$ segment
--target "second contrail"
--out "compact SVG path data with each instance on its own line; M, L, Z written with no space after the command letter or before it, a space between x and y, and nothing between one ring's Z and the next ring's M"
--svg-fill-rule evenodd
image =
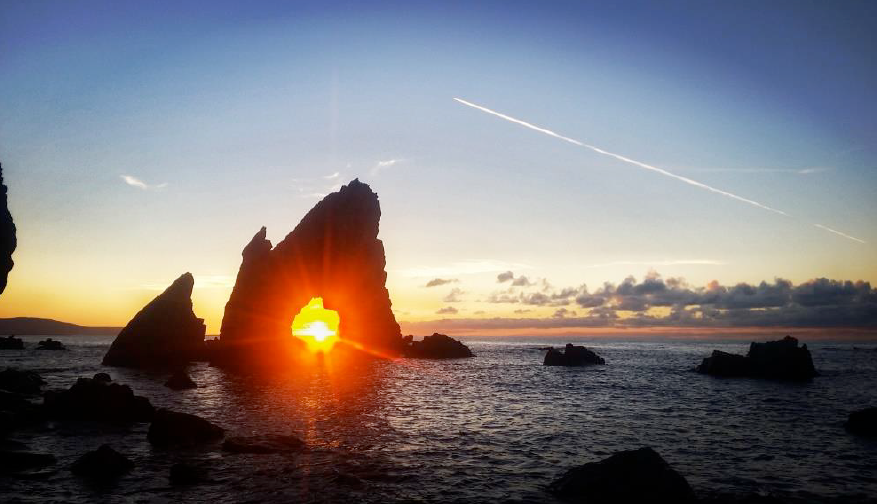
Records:
M683 176L677 175L666 170L607 151L572 138L561 135L553 131L501 113L465 100L455 96L454 100L462 104L522 126L556 138L580 147L586 148L602 155L608 156L624 162L680 181L709 191L783 216L790 217L788 213L761 203L708 185ZM854 241L865 244L863 240L815 223L816 227Z

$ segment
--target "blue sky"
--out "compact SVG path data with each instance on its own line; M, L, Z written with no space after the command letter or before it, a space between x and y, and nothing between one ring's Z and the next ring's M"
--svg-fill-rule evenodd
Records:
M482 302L496 289L495 275L507 269L562 286L597 286L654 270L701 286L714 279L726 284L786 278L798 283L819 277L871 281L877 271L875 142L877 138L877 63L873 53L877 7L867 2L671 2L665 3L467 2L243 2L2 2L0 10L0 152L21 243L8 293L0 303L0 315L45 315L86 323L123 323L155 290L187 270L204 279L195 300L214 330L238 266L240 248L264 224L275 242L287 233L321 194L356 176L371 184L381 197L390 286L399 319L427 320L446 304L416 273L447 271L468 295L464 312L513 317L511 308ZM598 155L457 104L451 98L460 97L597 146L788 212L785 218ZM862 239L864 245L812 227L817 222ZM124 174L144 182L147 187L125 184Z

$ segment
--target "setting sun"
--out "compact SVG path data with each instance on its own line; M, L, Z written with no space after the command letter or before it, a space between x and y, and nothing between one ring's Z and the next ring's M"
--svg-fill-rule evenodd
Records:
M322 297L317 297L312 299L295 317L292 324L292 331L293 335L303 340L307 345L309 350L315 353L330 351L338 340L338 330L340 319L337 311L324 309Z

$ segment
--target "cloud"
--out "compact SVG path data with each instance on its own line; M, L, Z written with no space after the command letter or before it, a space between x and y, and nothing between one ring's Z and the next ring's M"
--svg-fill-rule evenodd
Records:
M458 288L453 288L443 299L444 302L450 303L461 302L460 296L467 293Z
M445 285L451 283L456 283L460 280L456 279L451 279L435 278L426 283L425 287L433 287Z
M514 310L514 313L518 314L522 314L531 312L533 310L529 309L518 309Z
M458 312L459 311L455 308L451 306L447 306L440 309L435 313L437 314L444 315L453 314L457 314Z
M328 180L333 180L339 178L341 174L339 173L341 172L335 172L329 175L324 176L321 178Z
M394 159L383 160L379 160L370 171L370 176L377 176L381 172L386 170L396 165L407 161L406 159L402 159L392 158Z
M506 271L497 275L497 283L503 283L513 279L514 275L512 271Z
M575 317L578 312L569 310L566 308L560 308L556 310L552 316L552 318L560 318Z
M165 183L154 185L150 185L135 177L130 175L121 175L120 178L122 178L126 184L143 190L147 190L158 189L166 187L169 184Z
M529 279L525 276L519 276L521 277L514 278L512 282L512 286L528 286L532 285Z

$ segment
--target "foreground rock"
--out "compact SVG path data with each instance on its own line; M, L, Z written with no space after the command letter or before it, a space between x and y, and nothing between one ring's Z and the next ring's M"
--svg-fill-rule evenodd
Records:
M590 504L663 502L684 504L696 502L695 494L683 476L674 470L651 448L645 447L636 450L619 452L602 461L586 464L569 470L559 479L549 485L549 491L564 500Z
M171 377L163 384L167 387L173 390L181 390L197 388L197 383L192 380L184 370L178 370L171 375Z
M28 400L25 395L0 390L0 437L6 433L25 426L31 425L44 419L44 416L42 408Z
M26 394L39 394L41 386L46 383L37 372L25 370L20 370L13 368L8 368L0 373L0 389L15 393Z
M65 391L49 391L44 394L44 403L47 416L54 419L73 420L88 420L122 422L146 422L152 419L155 410L147 398L135 395L129 386L106 381L108 375L100 373L93 378L79 378L71 388Z
M71 471L75 474L97 480L111 480L119 477L133 468L134 464L126 457L113 449L109 445L103 444L97 450L87 453L79 458L71 467Z
M192 446L218 440L224 436L224 429L200 417L191 414L176 412L162 408L156 411L148 432L147 438L150 443L157 446Z
M695 369L700 373L723 377L751 377L802 381L811 379L818 375L814 367L811 355L806 345L798 346L798 339L788 336L781 340L762 343L752 342L747 357L715 350L710 357L703 359L702 364Z
M37 349L42 350L66 350L62 342L55 340L51 338L47 338L46 340L39 341L38 344Z
M474 355L466 345L461 342L443 334L435 333L433 335L424 337L422 341L414 341L413 336L409 335L403 338L403 355L410 358L439 359L448 359L473 357Z
M7 284L8 274L12 270L14 263L12 259L12 255L17 246L16 235L16 228L8 208L7 187L3 185L2 166L0 166L0 295L4 292Z
M10 473L41 468L56 463L56 459L53 455L18 451L0 451L0 474Z
M571 344L566 344L563 353L550 347L544 359L543 365L548 366L574 366L597 365L605 364L605 360L594 352L583 346L575 346Z
M380 207L377 195L366 184L354 179L338 191L328 195L309 211L291 233L273 248L263 227L243 250L243 260L222 321L219 351L213 358L217 364L235 365L255 360L262 364L285 363L282 353L298 353L297 339L290 338L290 326L296 314L315 297L322 297L326 309L338 311L342 325L340 337L376 353L400 355L402 343L400 328L395 319L386 287L385 256L382 242L378 239Z
M24 342L20 338L16 338L14 335L10 335L4 338L0 338L0 350L17 350L24 349Z
M143 308L122 330L113 342L103 361L103 365L140 368L154 368L175 367L202 358L204 354L204 339L206 328L203 319L197 318L193 311L191 296L194 285L194 277L189 273L185 273L163 292Z
M169 482L173 485L192 485L209 481L207 470L187 463L176 463L170 467Z
M263 436L241 437L230 437L225 440L222 446L223 450L234 453L269 454L274 453L297 452L305 449L305 442L295 436L289 435L261 435Z
M877 407L872 407L850 413L848 420L845 424L845 428L850 432L857 435L873 437L877 436Z

